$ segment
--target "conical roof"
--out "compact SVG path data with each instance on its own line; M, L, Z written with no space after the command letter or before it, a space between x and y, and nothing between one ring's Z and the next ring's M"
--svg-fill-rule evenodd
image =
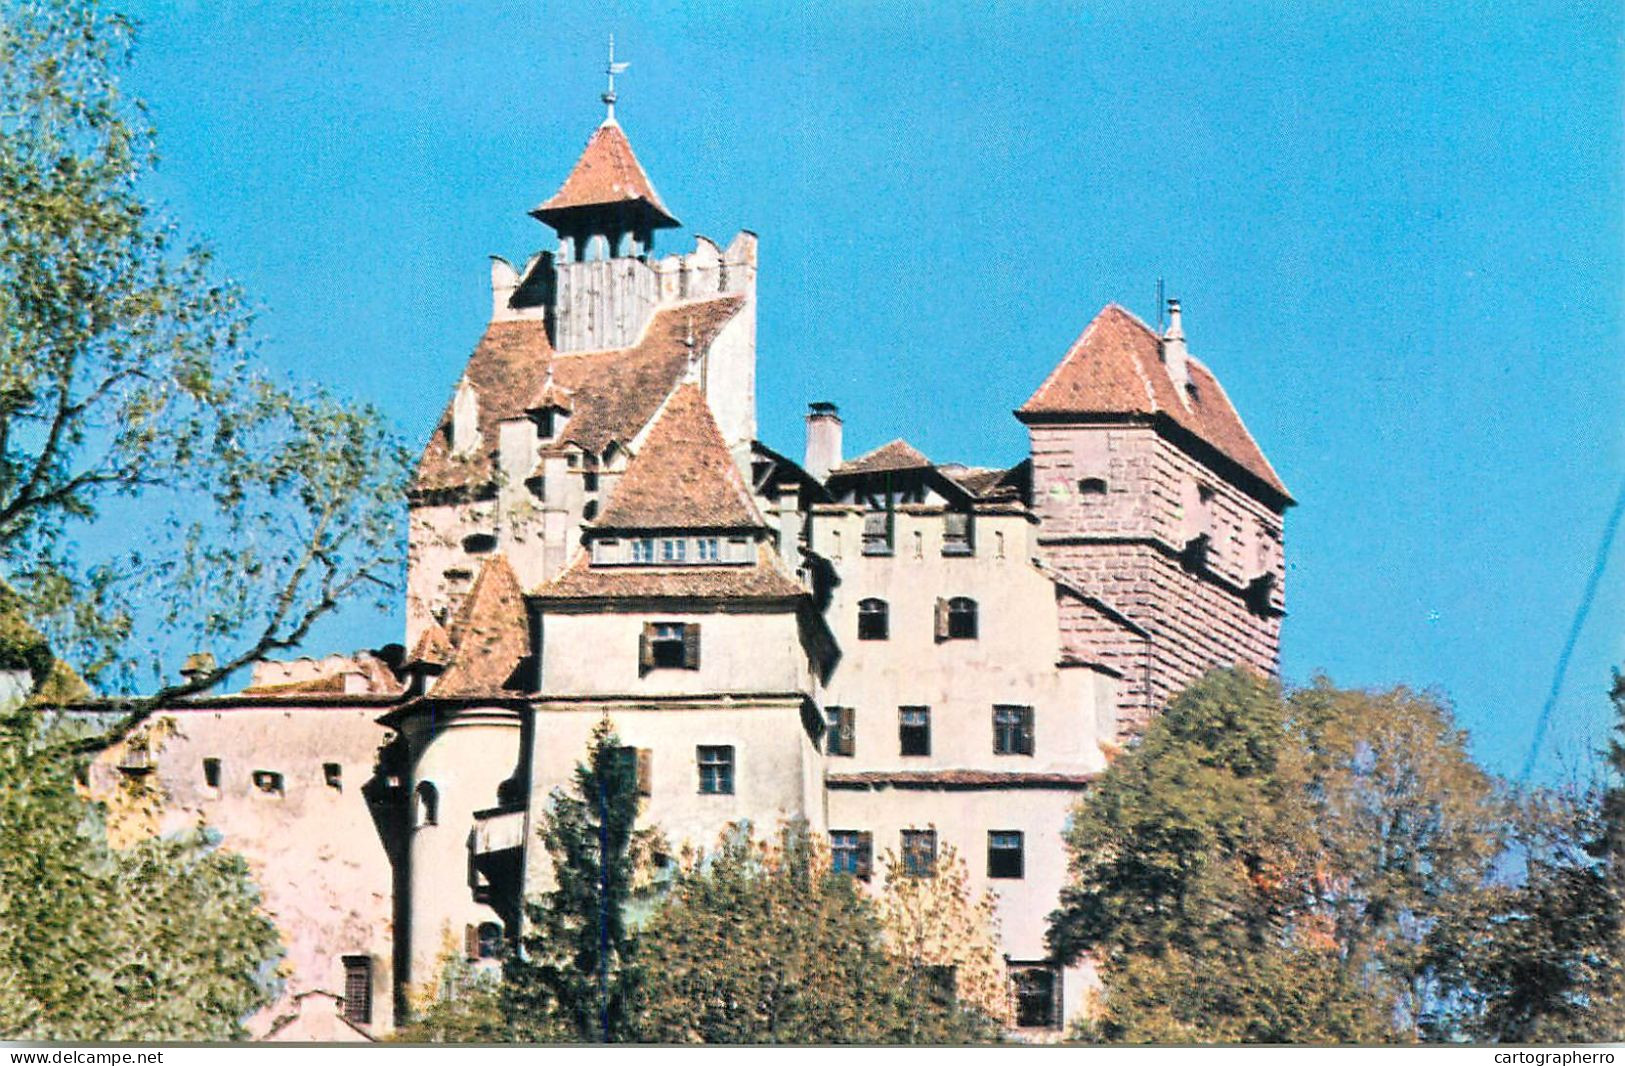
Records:
M647 175L639 163L624 132L613 119L608 119L596 129L575 166L559 191L531 212L534 217L557 228L572 216L591 210L618 208L643 217L639 220L656 229L677 227L681 224L666 208Z

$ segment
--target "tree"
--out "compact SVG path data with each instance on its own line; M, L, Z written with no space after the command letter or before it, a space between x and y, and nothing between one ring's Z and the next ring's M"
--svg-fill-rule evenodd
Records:
M89 1040L222 1040L242 1037L242 1019L271 1000L271 965L279 952L277 933L257 905L257 896L245 861L220 849L200 831L169 839L147 839L123 851L110 848L100 810L76 794L73 761L41 753L61 751L32 709L14 707L0 714L0 1009L0 1039Z
M1474 762L1446 704L1402 687L1378 692L1337 689L1323 676L1289 698L1290 723L1311 752L1307 799L1325 875L1314 879L1318 911L1327 916L1344 972L1392 1008L1394 1019L1412 1039L1429 1036L1432 1015L1440 1008L1438 978L1428 947L1429 934L1439 923L1475 906L1473 897L1484 886L1503 847L1508 811L1490 776Z
M1449 1035L1486 1041L1583 1043L1625 1040L1625 827L1625 684L1616 673L1612 695L1619 722L1606 754L1607 776L1599 785L1580 792L1536 789L1522 796L1506 865L1515 865L1518 876L1490 880L1471 908L1440 927L1428 946L1450 992L1450 1012L1443 1022Z
M635 880L631 853L638 803L636 761L619 741L607 717L593 731L586 763L577 766L575 796L555 789L543 830L543 840L550 857L555 888L527 907L529 926L522 953L507 960L503 1009L517 1040L569 1038L589 1042L617 1042L633 1039L643 972L625 916Z
M1065 962L1090 952L1101 964L1105 995L1087 1036L1114 1041L1331 1042L1370 1039L1380 1032L1379 1013L1343 975L1325 923L1313 908L1320 856L1306 801L1311 754L1292 726L1278 686L1241 670L1211 673L1185 691L1154 721L1140 745L1118 760L1082 803L1067 836L1072 872L1051 921L1050 948Z
M824 851L799 824L783 827L773 842L757 840L748 826L735 827L711 854L693 858L679 875L668 899L641 932L638 952L647 977L639 1038L650 1042L734 1044L897 1043L956 1044L991 1037L986 1021L956 1005L940 986L926 981L887 944L877 910L849 877L832 872Z
M945 843L937 857L933 877L911 877L890 850L883 856L884 880L876 904L888 951L904 965L911 985L930 991L922 982L950 973L954 996L959 1006L985 1018L991 1027L1011 1024L1011 1000L1005 966L999 949L996 899L991 892L973 898L969 885L969 868L954 846Z
M252 369L248 311L237 288L217 278L208 251L183 246L175 227L140 198L141 178L156 159L142 107L123 96L118 81L133 39L130 22L89 0L8 3L0 13L0 302L0 573L26 611L91 683L106 691L150 690L123 726L172 697L207 688L248 662L298 645L317 620L356 594L391 592L403 557L395 514L404 480L405 456L376 414L316 389L278 383ZM217 667L177 683L170 673L145 681L137 666L185 638L188 650L218 651Z

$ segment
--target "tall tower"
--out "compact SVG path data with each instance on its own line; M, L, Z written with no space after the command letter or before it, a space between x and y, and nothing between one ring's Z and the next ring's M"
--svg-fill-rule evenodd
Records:
M1104 664L1120 675L1119 732L1131 736L1173 695L1208 669L1240 663L1270 674L1278 672L1280 621L1284 613L1283 516L1294 501L1238 416L1214 375L1187 351L1178 301L1169 301L1170 323L1161 336L1120 306L1109 305L1093 320L1049 377L1015 414L1029 428L1040 556L1061 575L1063 654ZM1128 621L1128 625L1101 624L1108 615Z

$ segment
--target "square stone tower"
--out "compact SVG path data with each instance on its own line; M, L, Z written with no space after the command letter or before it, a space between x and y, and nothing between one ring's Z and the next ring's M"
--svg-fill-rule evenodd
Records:
M1161 336L1123 308L1111 304L1093 320L1050 376L1016 413L1030 434L1033 505L1040 522L1037 550L1054 572L1061 592L1062 655L1099 663L1120 674L1119 735L1132 736L1180 689L1211 668L1239 664L1276 674L1284 599L1283 515L1294 501L1239 418L1213 373L1187 352L1178 302L1170 300L1170 324Z

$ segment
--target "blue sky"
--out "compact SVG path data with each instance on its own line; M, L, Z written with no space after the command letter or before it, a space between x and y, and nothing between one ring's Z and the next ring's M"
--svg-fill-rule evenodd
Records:
M1339 684L1432 687L1453 701L1481 759L1501 773L1519 769L1622 473L1622 19L1617 5L1483 3L1330 5L1293 3L749 4L484 0L480 4L143 3L128 6L143 25L130 85L151 106L164 159L150 189L261 303L265 358L380 406L415 444L429 431L489 313L487 254L520 259L550 242L525 211L557 188L599 118L606 34L634 66L621 82L620 120L668 205L690 227L664 250L749 228L761 235L759 417L766 442L799 455L805 402L825 398L842 406L850 455L901 435L937 459L1004 465L1022 457L1025 432L1011 416L1106 301L1152 317L1158 276L1183 300L1191 349L1212 367L1301 505L1289 514L1285 676L1299 682L1324 669ZM1625 573L1611 570L1581 638L1539 767L1546 779L1584 768L1609 726L1608 671L1625 660ZM320 642L349 646L399 639L400 620L358 611L324 630Z

